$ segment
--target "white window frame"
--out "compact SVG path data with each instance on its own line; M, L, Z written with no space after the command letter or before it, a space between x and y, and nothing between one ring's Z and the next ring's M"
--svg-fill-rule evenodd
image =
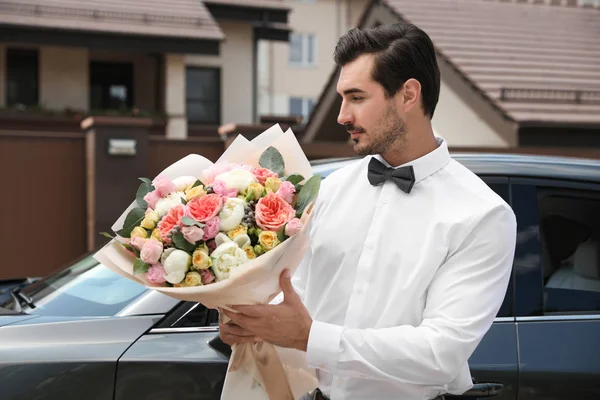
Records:
M297 61L291 59L292 52L291 41L291 37L289 48L288 61L291 66L296 66L312 67L317 65L317 51L318 43L316 34L308 33L292 32L291 35L296 35L300 37L301 41L301 60ZM310 46L309 44L311 36L313 39L313 48L312 61L309 61L309 52Z

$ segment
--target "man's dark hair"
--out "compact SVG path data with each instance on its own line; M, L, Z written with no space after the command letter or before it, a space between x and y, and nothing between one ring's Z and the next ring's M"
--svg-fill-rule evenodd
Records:
M440 74L432 41L425 32L412 24L404 23L397 23L388 25L382 25L372 28L363 30L356 28L352 29L339 39L334 52L335 63L339 66L343 66L355 60L363 54L374 54L375 58L372 77L375 81L382 85L388 98L394 96L408 79L414 78L420 82L422 89L422 105L425 115L432 117L439 98L440 84Z

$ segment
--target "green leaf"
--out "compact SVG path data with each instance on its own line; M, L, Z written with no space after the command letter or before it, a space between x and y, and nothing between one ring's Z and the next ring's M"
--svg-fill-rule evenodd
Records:
M205 224L203 224L196 220L187 216L183 216L182 219L182 223L187 226L197 226L201 228L205 226Z
M284 160L280 152L274 147L270 146L263 153L260 157L259 163L263 168L267 168L276 173L281 177L283 175L285 167Z
M123 243L121 243L123 247L132 252L137 256L135 257L139 257L140 253L140 251L136 248L129 244Z
M299 193L302 189L304 185L300 184L296 184L295 187L295 193Z
M296 209L296 215L299 219L307 206L316 199L320 186L321 182L321 178L320 173L311 177L302 188L299 193L295 207Z
M151 181L147 178L139 178L139 180L143 182L142 183L139 187L136 194L136 201L139 207L144 208L144 209L148 207L148 203L144 200L144 196L148 193L153 191L155 189L154 188Z
M130 238L131 233L135 227L140 225L143 220L145 216L145 209L141 208L133 208L129 213L126 218L122 229L117 232L121 237Z
M296 185L303 181L304 179L305 178L301 175L297 174L293 174L289 176L284 180L291 182L294 185Z
M108 233L106 232L100 232L100 236L101 235L110 239L115 239L115 237L114 237Z
M150 267L150 265L144 262L139 258L136 258L135 263L134 261L134 266L133 270L135 275L142 273L146 273Z
M279 242L281 243L286 239L285 230L287 223L286 223L278 233L277 237L278 237Z
M204 186L206 185L202 184L204 183L198 179L199 180L196 180L194 184L193 184L191 188L193 188L201 185Z
M176 248L189 252L193 251L196 247L195 244L190 243L184 238L183 234L179 232L179 233L174 234L172 238L174 244Z
M185 205L187 204L187 200L182 197L180 197L181 201L181 203Z
M146 184L150 187L151 187L151 190L154 190L154 188L150 179L144 177L140 177L139 180Z

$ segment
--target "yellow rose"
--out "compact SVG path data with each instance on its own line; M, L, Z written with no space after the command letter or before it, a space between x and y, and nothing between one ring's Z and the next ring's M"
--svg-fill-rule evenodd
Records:
M247 227L244 226L240 224L233 229L227 232L228 237L231 239L233 239L238 236L243 234L247 234Z
M162 242L162 237L161 237L159 229L154 229L151 234L151 239L158 240L156 241Z
M281 185L281 180L278 178L274 177L270 177L266 179L265 186L267 190L268 191L275 192L279 189Z
M268 231L262 231L259 236L258 239L260 244L265 251L267 251L271 250L276 247L279 243L279 240L276 232Z
M248 259L255 259L257 256L254 250L253 246L249 245L245 246L241 249L246 253Z
M199 185L193 188L186 189L185 193L186 195L186 200L189 201L194 198L199 198L207 194L207 193L202 185Z
M131 238L135 236L136 237L143 238L147 238L147 232L143 227L139 226L133 229L130 235Z
M246 194L245 199L246 201L259 200L262 196L264 191L264 187L259 183L251 183L246 190Z
M142 222L141 221L141 226L146 229L151 230L155 228L160 218L159 214L155 211L149 211L145 216Z
M196 251L202 251L206 253L207 255L209 254L209 250L208 246L204 243L200 244L195 250Z
M209 253L202 250L204 249L198 249L193 253L192 258L192 263L195 269L208 269L211 265L212 263L210 258L208 254Z
M197 272L188 272L186 275L184 282L186 286L201 286L202 284L202 280L201 275Z

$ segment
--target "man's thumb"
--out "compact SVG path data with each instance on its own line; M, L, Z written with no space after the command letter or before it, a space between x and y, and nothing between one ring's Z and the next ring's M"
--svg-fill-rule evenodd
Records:
M290 300L296 296L296 293L291 282L291 274L289 270L285 269L282 273L280 277L280 285L284 295L284 301L286 300Z

